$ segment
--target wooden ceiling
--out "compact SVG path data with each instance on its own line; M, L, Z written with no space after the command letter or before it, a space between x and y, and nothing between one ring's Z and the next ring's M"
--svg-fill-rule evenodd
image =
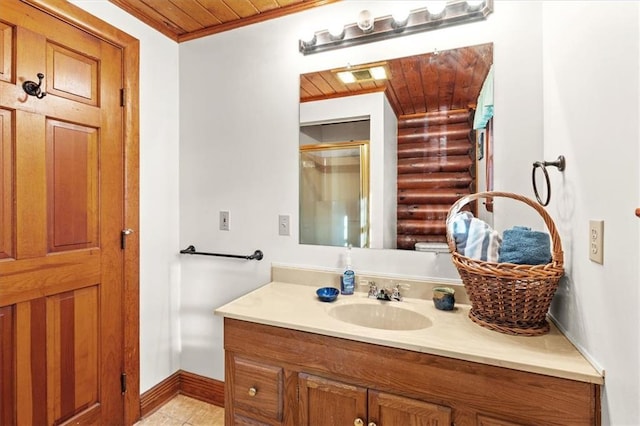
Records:
M190 40L275 18L334 2L339 0L111 0L109 1L177 42Z
M461 109L465 109L475 105L483 83L493 62L493 44L480 45L390 60L385 61L391 75L389 79L368 82L344 84L337 78L335 70L327 70L300 75L300 101L302 102L368 93L384 91L398 116L417 114L428 112Z

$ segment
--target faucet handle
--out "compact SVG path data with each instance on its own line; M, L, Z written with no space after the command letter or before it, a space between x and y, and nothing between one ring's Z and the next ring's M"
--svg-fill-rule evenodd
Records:
M368 296L377 297L378 291L377 286L374 281L370 281L369 283L369 287Z
M400 293L400 289L405 290L410 288L411 287L407 284L396 283L392 283L392 297L396 300L402 300L402 297Z
M376 297L377 295L377 286L374 281L367 280L363 279L364 280L360 280L359 285L364 286L364 285L368 285L369 286L368 295L370 297Z

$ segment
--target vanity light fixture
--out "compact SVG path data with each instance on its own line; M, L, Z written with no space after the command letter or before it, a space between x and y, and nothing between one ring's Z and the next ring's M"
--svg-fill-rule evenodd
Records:
M345 25L332 25L332 28L315 32L312 37L307 37L299 40L299 51L305 55L315 53L377 41L399 36L412 34L486 19L489 14L493 12L493 0L459 0L437 1L432 0L424 3L425 7L409 11L405 18L399 9L391 15L375 18L367 10L360 12L357 22ZM436 3L440 5L436 9Z

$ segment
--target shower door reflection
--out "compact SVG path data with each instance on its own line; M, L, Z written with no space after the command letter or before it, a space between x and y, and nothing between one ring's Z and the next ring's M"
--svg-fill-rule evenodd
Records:
M369 168L368 141L351 141L340 143L305 145L300 147L300 243L305 244L337 246L369 247Z

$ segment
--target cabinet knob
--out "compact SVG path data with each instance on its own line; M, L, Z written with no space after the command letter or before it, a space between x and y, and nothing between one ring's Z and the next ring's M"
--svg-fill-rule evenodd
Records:
M248 391L248 395L252 397L256 395L257 393L257 389L254 387L250 387Z
M360 418L356 418L354 421L354 426L362 426L364 425L364 421Z
M375 422L371 422L367 425L370 426L377 426Z

